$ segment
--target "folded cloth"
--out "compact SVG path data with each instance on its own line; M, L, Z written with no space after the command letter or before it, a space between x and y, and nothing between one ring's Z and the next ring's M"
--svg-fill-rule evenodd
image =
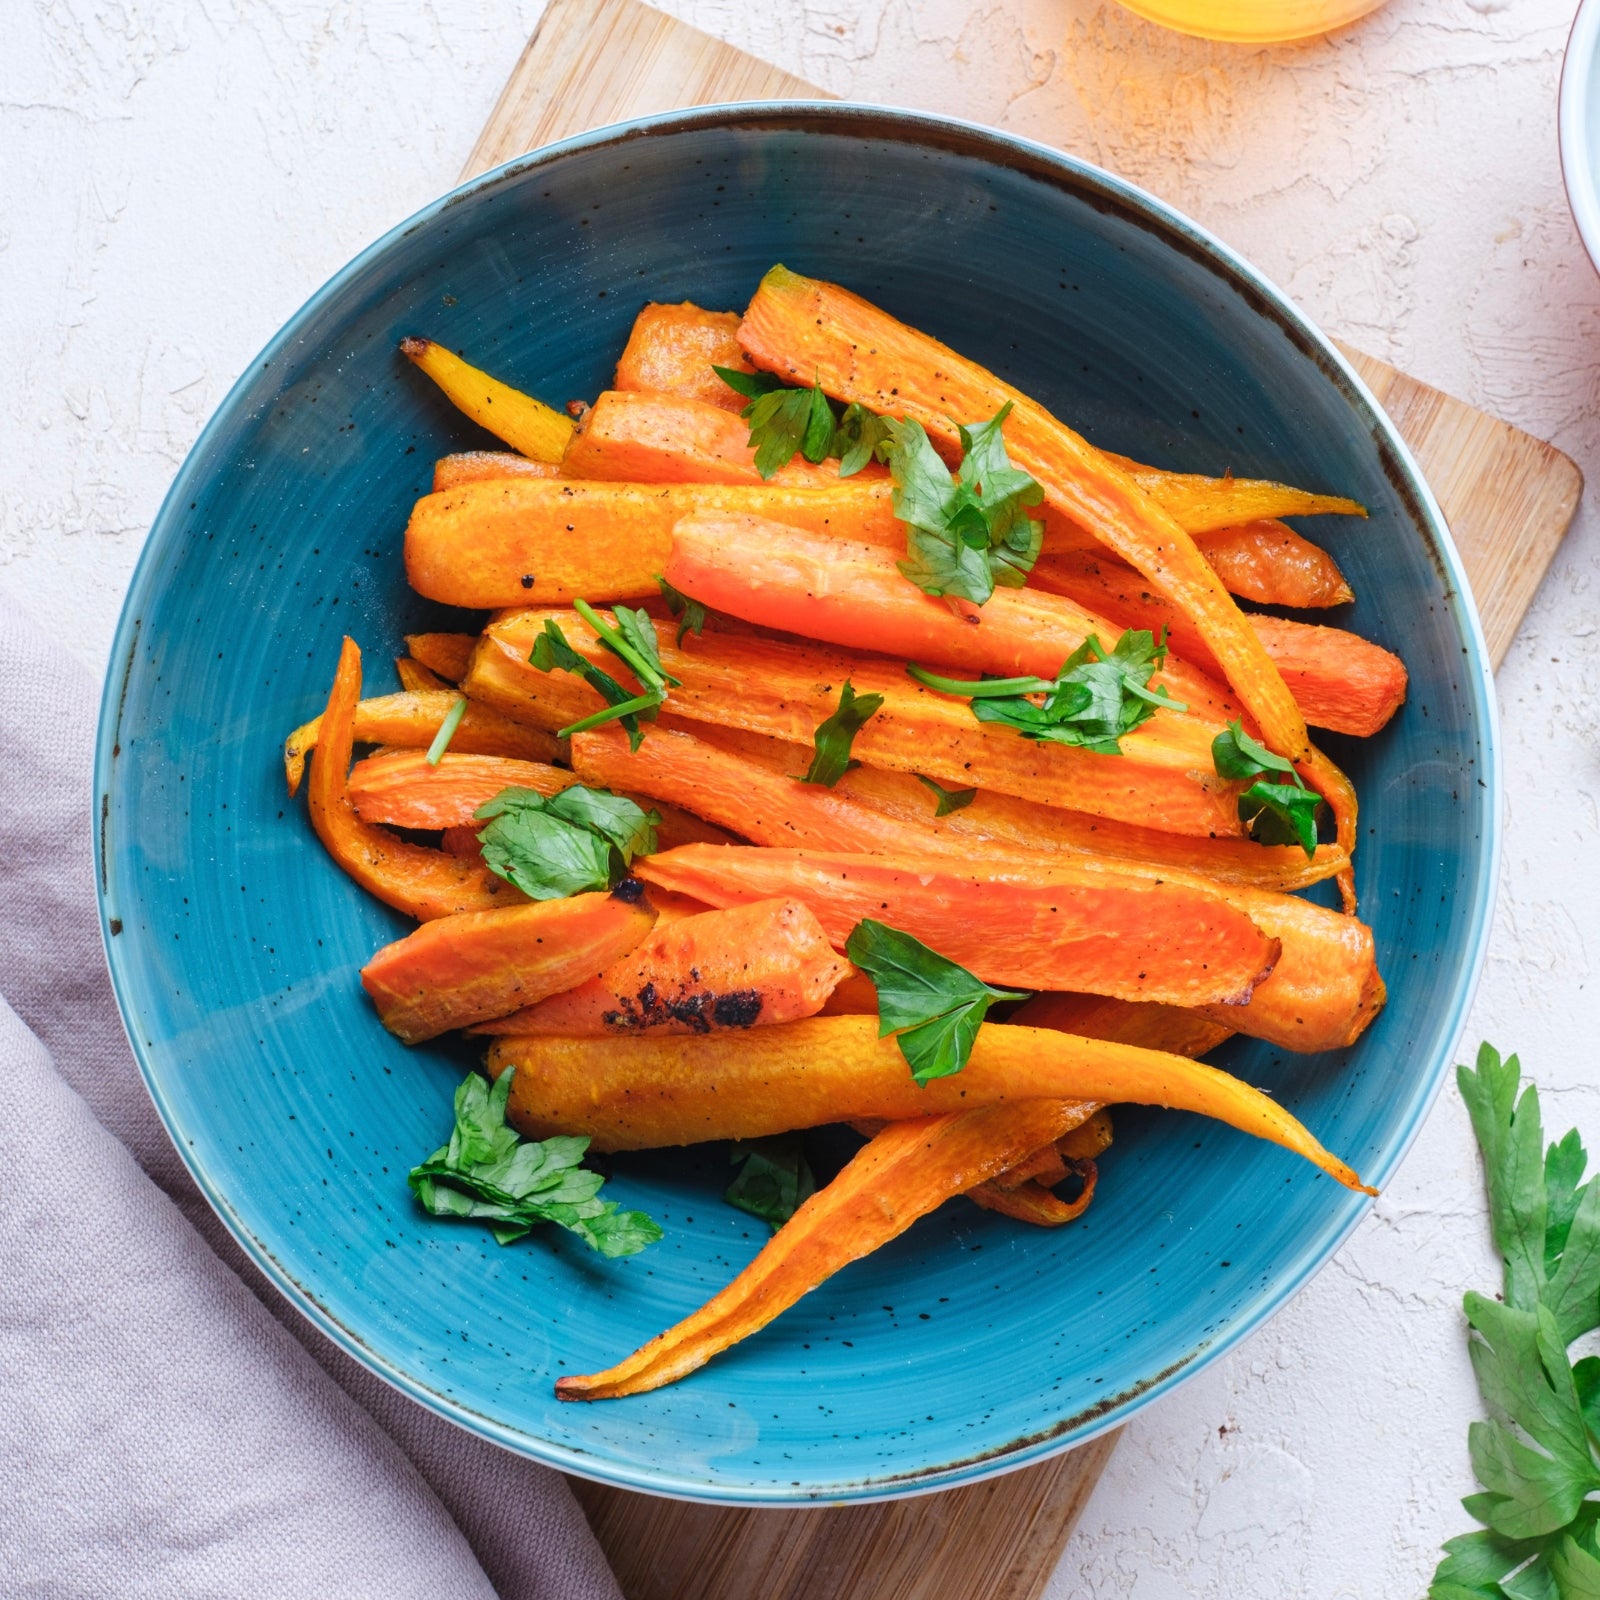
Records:
M93 884L90 772L96 693L85 671L0 599L0 811L8 836L0 876L0 1164L9 1186L0 1216L0 1585L8 1597L367 1597L428 1600L620 1600L619 1591L565 1483L556 1473L479 1440L411 1402L339 1351L256 1272L194 1187L154 1112L121 1028L100 947Z

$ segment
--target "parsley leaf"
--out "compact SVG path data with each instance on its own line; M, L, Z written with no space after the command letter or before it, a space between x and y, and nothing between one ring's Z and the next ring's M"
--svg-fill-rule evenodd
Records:
M803 1136L797 1132L734 1142L730 1148L730 1162L742 1164L725 1193L726 1202L767 1222L775 1233L816 1189L815 1179L805 1156Z
M504 1120L514 1069L506 1069L492 1087L476 1072L465 1079L455 1094L455 1126L449 1143L411 1171L407 1182L421 1204L433 1216L486 1221L502 1246L524 1237L536 1225L547 1222L566 1228L608 1258L633 1254L662 1238L662 1228L642 1212L621 1210L616 1202L598 1199L604 1177L580 1166L590 1141L582 1137L557 1137L542 1141L523 1141Z
M1232 720L1225 731L1214 738L1212 750L1215 769L1220 776L1231 780L1256 779L1238 798L1238 815L1252 838L1266 845L1300 844L1308 857L1315 856L1317 840L1317 814L1323 800L1307 787L1294 765L1245 733L1240 722ZM1280 773L1290 778L1288 783L1276 782L1265 774Z
M711 369L735 392L752 401L772 392L788 388L784 380L774 374L765 371L747 372L714 364Z
M662 820L656 810L645 811L631 800L602 789L573 785L549 798L532 789L514 787L503 790L473 813L477 819L490 819L479 834L485 865L536 901L615 887L636 855L651 854L658 847L655 830Z
M679 622L676 643L681 646L686 633L692 632L697 638L701 636L709 614L708 608L702 603L684 594L658 574L656 580L671 615Z
M993 1002L1028 999L1027 993L992 987L908 934L868 918L857 924L846 942L846 955L871 978L878 996L880 1038L893 1033L918 1085L962 1071L982 1021Z
M713 369L721 379L750 402L739 414L750 422L749 446L756 451L755 466L763 479L769 479L798 453L814 464L838 456L840 478L856 475L890 441L892 424L854 401L839 414L819 386L791 387L771 373L747 373L713 364Z
M1012 407L1009 402L987 423L959 427L963 455L956 478L933 448L922 425L914 420L885 423L890 437L883 451L894 485L894 513L907 527L908 559L898 565L905 577L932 596L958 596L982 605L998 586L1021 587L1042 546L1043 524L1025 515L1043 500L1043 489L1030 475L1011 465L1005 451L1001 428Z
M847 771L861 764L850 756L853 739L862 726L882 707L884 697L880 694L857 695L848 679L842 686L838 709L818 726L814 735L814 754L807 771L799 781L832 788Z
M914 774L919 782L928 788L937 798L935 817L939 818L970 805L977 795L976 787L957 790L948 790L929 777L919 774Z
M940 692L970 699L977 720L1005 725L1030 739L1079 747L1101 754L1121 755L1120 739L1151 718L1157 708L1185 711L1188 707L1148 684L1168 654L1164 639L1159 645L1148 630L1127 630L1109 653L1094 634L1068 657L1056 679L1028 677L966 681L948 679L913 664L906 669L915 680ZM1042 694L1042 703L1027 697Z
M892 437L893 422L853 402L842 413L832 442L831 453L840 457L839 476L845 478L855 475L887 446Z
M633 610L621 605L613 607L614 625L606 623L583 598L573 600L574 608L596 635L597 643L626 664L644 687L637 695L572 648L555 619L547 618L543 633L535 640L529 659L541 671L563 670L584 678L608 703L607 707L559 730L556 736L563 738L616 719L629 735L630 750L637 751L644 733L639 723L654 719L670 688L682 685L662 667L653 622L642 609Z

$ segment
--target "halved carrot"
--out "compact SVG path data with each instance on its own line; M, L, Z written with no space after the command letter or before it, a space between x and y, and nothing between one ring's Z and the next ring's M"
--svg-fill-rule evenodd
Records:
M754 370L738 344L739 313L707 311L688 302L679 305L650 303L638 314L615 373L616 390L681 394L737 413L749 402L719 378L713 368L718 365L745 372Z
M1357 796L1345 775L1309 739L1304 719L1265 648L1185 529L1123 470L1032 400L977 365L836 285L802 277L780 266L766 274L741 323L740 342L755 364L800 381L816 381L831 395L917 420L948 448L956 441L955 422L983 420L1012 404L1004 435L1011 460L1041 483L1046 504L1091 533L1171 597L1198 626L1233 691L1256 720L1264 743L1294 764L1331 805L1339 843L1352 854L1356 842ZM1347 869L1339 879L1347 910L1355 909L1353 877Z
M684 515L704 511L752 512L821 533L832 529L852 538L903 545L904 529L893 515L890 486L884 481L843 480L821 489L778 484L633 484L516 478L472 482L416 501L405 536L406 571L412 587L429 599L475 609L589 600L632 599L659 594L657 581L670 551L672 525Z
M448 691L453 686L429 668L411 657L398 657L395 662L397 674L403 692Z
M712 632L677 643L671 622L656 623L662 665L682 686L673 688L666 706L679 718L726 725L810 746L817 726L836 710L843 682L850 681L858 695L880 694L884 703L855 736L853 756L880 767L923 773L955 788L974 784L1054 805L1200 837L1241 835L1233 785L1218 780L1212 769L1212 726L1199 717L1157 717L1123 738L1120 757L1024 739L1006 726L978 723L967 703L924 688L893 662L788 642ZM572 646L627 683L627 673L600 648L592 629L574 612L532 611L504 613L487 627L462 688L512 715L558 731L602 706L599 693L566 672L540 672L527 659L547 620L558 624Z
M432 486L434 492L441 492L469 483L509 477L555 478L561 476L558 461L539 461L516 453L493 451L473 451L453 454L440 458L435 464Z
M1289 686L1308 724L1358 736L1369 736L1383 727L1406 697L1407 672L1399 657L1349 631L1251 614L1247 620ZM1164 629L1173 648L1191 668L1207 673L1220 670L1198 628L1174 605L1125 564L1095 552L1082 551L1042 557L1030 577L1031 585L1101 612L1120 628Z
M1103 864L1041 868L1036 880L929 856L890 859L853 853L695 845L637 860L634 870L647 881L724 907L777 897L798 898L815 912L834 945L841 948L858 922L869 916L903 930L989 983L1035 989L1069 988L1133 999L1160 999L1179 1004L1242 1003L1278 959L1276 943L1260 934L1248 915L1228 908L1220 893L1195 880L1180 885L1153 876L1146 878Z
M1018 1025L1044 1027L1067 1033L1103 1039L1194 1058L1201 1057L1233 1035L1233 1029L1191 1010L1153 1003L1132 1003L1084 993L1038 993L1016 1010L1009 1020Z
M733 1034L594 1040L504 1036L493 1041L487 1059L492 1076L515 1066L508 1118L530 1138L562 1133L591 1136L597 1150L655 1148L717 1139L753 1137L840 1121L902 1118L1040 1097L1096 1104L1134 1103L1198 1112L1302 1155L1345 1186L1363 1188L1352 1168L1328 1153L1278 1101L1218 1069L1178 1056L1036 1028L984 1023L963 1072L916 1085L893 1038L878 1039L875 1017L834 1015Z
M362 701L353 710L353 740L360 743L427 748L460 696L454 689L396 693ZM545 731L509 719L488 705L469 703L450 744L457 751L505 756L546 762L557 753L558 742ZM284 748L285 771L290 795L297 794L308 752L318 743L322 720L320 716L299 727L287 738Z
M755 1332L842 1267L880 1247L950 1197L970 1189L1031 1148L1053 1140L1069 1110L1046 1102L1025 1103L900 1122L876 1135L830 1183L807 1200L730 1285L699 1310L604 1373L558 1378L555 1393L565 1400L597 1400L647 1392L687 1376L719 1352Z
M775 484L821 488L840 483L837 460L813 464L798 454L766 481L756 469L748 422L720 405L679 395L611 391L599 395L576 429L560 465L567 478L640 483ZM886 469L872 462L860 471L862 479L883 479Z
M406 645L413 658L450 683L458 684L465 675L478 637L474 634L436 633L405 635Z
M566 415L479 370L442 345L426 338L408 337L400 341L400 352L429 376L461 411L528 457L541 461L558 461L574 426Z
M932 598L904 579L891 550L850 540L818 536L755 516L708 513L683 518L676 526L664 575L673 586L717 611L778 630L846 647L870 646L875 652L977 675L1055 677L1069 656L1093 634L1110 650L1122 632L1114 623L1055 595L1028 588L998 588L983 607ZM1171 658L1152 682L1217 726L1241 714L1225 687Z
M755 844L864 852L921 849L961 860L1007 858L1047 864L1083 856L1132 861L1183 870L1225 882L1288 891L1334 876L1347 859L1337 846L1322 845L1310 860L1299 847L1262 847L1243 839L1190 838L977 789L962 808L936 818L936 797L916 776L859 766L830 788L799 783L810 753L798 745L710 726L663 719L633 753L619 730L602 727L572 737L573 768L588 783L640 792L693 812Z
M1262 519L1197 535L1196 544L1232 594L1261 603L1303 608L1324 608L1349 603L1355 597L1339 568L1329 553L1275 519Z
M318 721L324 737L313 758L308 791L309 810L314 829L337 864L378 899L422 920L523 902L522 893L477 862L412 844L358 818L346 789L361 682L360 651L347 636L326 710Z
M386 1028L406 1043L414 1044L568 990L606 969L645 939L657 915L636 883L628 882L616 891L591 893L439 918L377 952L360 974Z
M479 1033L598 1036L656 1031L699 1033L781 1023L815 1015L851 966L835 954L813 912L796 900L773 899L675 920L587 982L479 1028Z
M1172 471L1150 466L1110 452L1102 452L1106 459L1131 478L1141 490L1193 535L1279 517L1331 514L1365 518L1368 512L1359 502L1343 497L1318 494L1271 481L1235 478L1231 472L1220 478Z

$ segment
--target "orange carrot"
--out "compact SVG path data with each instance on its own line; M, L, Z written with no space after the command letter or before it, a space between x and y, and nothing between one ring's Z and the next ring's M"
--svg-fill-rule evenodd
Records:
M378 899L422 920L523 902L522 893L477 862L416 845L359 819L345 790L361 683L360 651L353 641L346 637L326 710L319 721L323 737L314 755L308 790L309 810L314 829L337 864Z
M480 1028L478 1032L498 1034L597 1036L658 1031L698 1033L788 1022L816 1014L840 979L852 969L834 953L813 913L799 901L774 899L684 918L657 929L637 947L591 980Z
M1070 1202L1061 1200L1043 1182L1029 1181L1008 1189L993 1179L967 1191L967 1197L983 1208L1038 1226L1057 1227L1078 1219L1088 1208L1096 1193L1098 1171L1093 1161L1081 1162L1083 1186L1077 1198Z
M1269 481L1234 478L1231 472L1220 478L1181 473L1145 465L1123 456L1103 451L1104 458L1138 484L1139 489L1194 535L1290 515L1334 514L1366 518L1367 511L1360 503L1343 497L1321 495Z
M833 531L857 539L903 545L904 529L893 516L890 485L883 481L842 480L822 489L778 484L621 484L517 477L469 483L417 500L406 531L405 558L409 583L426 598L475 609L568 602L576 596L597 601L658 595L657 579L670 552L672 525L684 515L702 511L754 512L817 532Z
M1170 596L1198 627L1233 691L1254 718L1268 747L1292 762L1330 803L1339 842L1348 853L1355 847L1357 806L1354 789L1341 771L1310 742L1304 719L1270 656L1184 528L1124 471L1028 397L924 334L918 333L846 290L775 267L765 276L741 323L740 343L756 364L798 381L816 381L832 396L915 419L948 449L956 443L956 423L988 419L1009 403L1013 408L1004 430L1011 460L1041 483L1047 505L1084 528ZM1339 878L1347 909L1355 909L1353 877L1347 869Z
M1042 1029L990 1023L981 1025L967 1065L959 1074L916 1085L893 1038L878 1039L876 1017L834 1015L736 1034L590 1039L500 1037L490 1045L490 1074L515 1066L507 1117L530 1138L565 1133L591 1136L597 1150L652 1148L726 1138L747 1138L834 1122L873 1118L898 1119L996 1103L1040 1098L1096 1104L1135 1103L1198 1112L1302 1155L1348 1188L1363 1187L1351 1167L1329 1154L1278 1101L1220 1070L1182 1057Z
M1052 1140L1068 1112L1047 1102L1025 1103L902 1122L876 1135L827 1186L809 1198L730 1285L699 1310L604 1373L558 1378L555 1393L565 1400L598 1400L648 1392L687 1376L719 1352L755 1332L848 1263L872 1252L949 1198L974 1187L1029 1148Z
M440 458L435 465L432 488L436 493L452 489L464 484L508 477L554 478L561 476L558 463L535 460L510 452L488 451L473 451L454 454Z
M1276 943L1262 937L1248 915L1226 907L1219 892L1194 881L1180 885L1152 876L1140 877L1105 864L1054 867L1038 874L1039 881L930 856L886 859L848 853L695 845L637 860L634 870L648 882L724 906L790 896L812 907L835 947L842 947L857 923L870 916L910 934L989 983L1026 988L1071 989L1181 1004L1242 1003L1278 959Z
M1197 535L1196 544L1232 594L1260 603L1305 608L1325 608L1350 602L1355 597L1333 558L1323 549L1307 540L1281 522L1266 518Z
M473 634L429 633L406 635L405 641L412 657L449 683L457 685L465 675L477 637Z
M358 814L366 821L415 829L443 829L472 824L476 810L504 789L517 786L551 796L579 781L575 773L541 763L451 751L435 765L428 764L424 750L402 750L371 757L356 764L349 776L349 794Z
M857 694L882 694L883 704L855 737L853 756L878 767L922 773L954 788L974 784L1054 805L1200 837L1241 835L1233 786L1214 777L1211 751L1212 725L1195 716L1158 717L1124 737L1120 757L1024 739L1006 726L978 723L967 703L923 688L894 663L780 641L708 632L677 645L672 623L656 623L662 666L679 681L666 705L676 717L731 726L809 746L818 725L836 710L843 682L851 681ZM626 683L629 677L614 658L603 654L590 627L572 612L507 612L486 629L463 688L514 717L559 730L602 706L598 693L567 672L542 672L528 663L529 652L548 620L557 623L571 645Z
M403 692L451 691L452 685L421 663L409 657L398 657L395 662L397 674Z
M386 1028L406 1043L414 1044L456 1028L494 1017L582 984L637 946L650 931L656 914L635 883L628 882L615 892L592 893L440 918L380 950L362 970L361 979Z
M1198 1059L1233 1035L1234 1030L1192 1011L1164 1005L1131 1003L1098 996L1068 993L1040 993L1019 1007L1009 1019L1017 1025L1051 1028L1062 1032L1113 1041Z
M680 305L648 303L637 317L615 373L616 390L679 394L737 413L748 401L716 376L714 365L750 373L754 370L738 344L739 315L735 312L711 312L686 302Z

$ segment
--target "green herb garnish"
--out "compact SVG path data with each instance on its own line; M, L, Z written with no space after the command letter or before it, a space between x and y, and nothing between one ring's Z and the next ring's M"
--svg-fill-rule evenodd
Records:
M653 621L642 609L635 610L619 605L612 607L616 625L607 624L582 598L574 600L573 607L594 632L600 645L628 666L644 688L636 694L572 648L555 619L546 618L543 632L534 642L529 661L541 671L563 670L581 677L609 703L605 708L559 730L556 737L564 738L616 719L628 734L631 750L637 750L644 734L640 722L653 721L670 688L680 686L680 681L662 669Z
M975 787L958 790L947 790L931 778L920 774L914 774L919 782L928 788L937 798L935 817L940 818L971 804L978 792Z
M748 373L716 365L712 369L732 388L749 401L739 414L750 423L749 446L756 451L755 466L763 479L769 479L799 452L814 465L837 456L841 479L858 473L890 438L890 425L885 419L854 402L838 411L816 383L811 388L792 387L771 373Z
M767 1222L775 1233L816 1189L815 1179L806 1158L802 1134L792 1133L735 1142L730 1146L730 1161L742 1165L725 1192L726 1202Z
M960 1072L967 1063L976 1034L990 1006L999 1001L1028 999L1028 993L992 987L910 935L869 918L858 923L846 942L847 957L870 977L877 991L880 1038L892 1033L918 1084Z
M437 767L459 727L467 708L467 698L461 695L451 705L426 753L425 759L428 765Z
M1485 1490L1461 1502L1483 1529L1448 1541L1428 1592L1431 1600L1576 1600L1600 1594L1600 1503L1588 1498L1600 1491L1600 1358L1591 1355L1571 1364L1568 1346L1600 1325L1600 1183L1582 1181L1588 1158L1576 1130L1545 1149L1537 1091L1531 1084L1519 1097L1520 1063L1481 1044L1475 1071L1459 1066L1456 1078L1483 1155L1493 1239L1504 1261L1503 1299L1468 1293L1464 1300L1472 1364L1492 1419L1471 1424L1468 1440L1473 1470Z
M483 1077L473 1072L460 1085L454 1099L455 1125L450 1142L409 1173L408 1183L423 1207L434 1216L485 1221L502 1246L520 1239L541 1223L553 1223L578 1235L604 1256L633 1255L663 1237L661 1228L643 1212L621 1210L616 1202L599 1200L603 1175L580 1166L590 1142L586 1137L556 1137L542 1141L524 1141L505 1123L505 1110L514 1070L507 1068L491 1088Z
M1152 717L1158 708L1184 712L1188 707L1148 684L1167 656L1164 633L1160 645L1148 630L1127 630L1108 653L1094 634L1069 656L1057 678L1022 677L973 681L951 680L914 665L906 669L915 680L940 692L970 699L977 720L1007 725L1026 738L1084 748L1100 754L1121 755L1120 739ZM1043 695L1040 704L1026 697Z
M658 574L656 580L671 615L678 620L677 644L681 646L686 633L692 632L695 637L700 637L709 615L708 608L700 602L684 594Z
M859 762L851 758L850 752L856 732L882 707L884 697L880 694L857 695L848 679L842 687L838 709L818 726L814 735L814 754L807 771L799 781L831 787Z
M506 788L475 811L476 819L490 819L479 835L485 865L531 898L542 901L613 887L623 878L634 857L655 852L660 815L608 791L575 784L549 797L527 788Z
M1243 731L1240 721L1231 721L1225 731L1215 737L1212 748L1215 771L1225 779L1256 779L1239 797L1238 814L1253 839L1265 845L1300 844L1308 857L1314 857L1317 845L1317 814L1322 798L1307 787L1294 765L1271 751ZM1287 775L1287 784L1263 775L1274 773Z
M921 424L913 420L886 423L891 439L883 451L894 485L894 513L907 527L908 559L897 565L907 578L930 595L961 597L981 606L997 586L1021 587L1040 552L1044 525L1025 514L1043 499L1043 489L1030 475L1009 463L1001 428L1012 407L1009 402L985 424L958 427L963 454L956 478L933 448Z

